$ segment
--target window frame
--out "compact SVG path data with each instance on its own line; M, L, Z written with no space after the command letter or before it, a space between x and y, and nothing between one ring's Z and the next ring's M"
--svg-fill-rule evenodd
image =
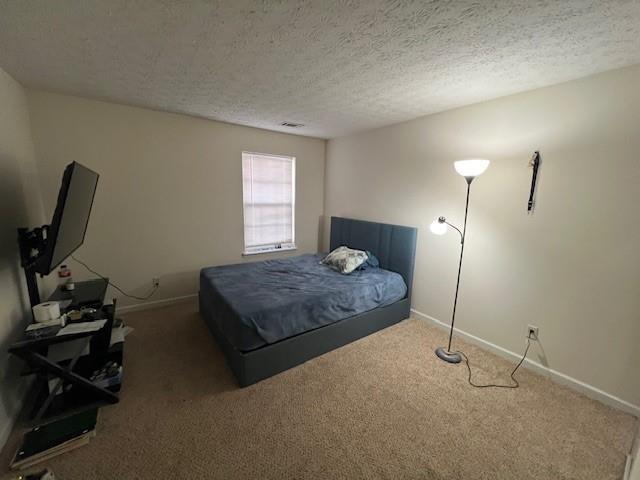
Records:
M276 252L290 251L297 250L297 246L295 242L295 218L296 196L296 157L292 155L264 153L243 150L241 157L242 200L243 222L243 248L242 255L246 256ZM246 214L244 198L244 177L243 166L245 155L252 155L290 160L291 162L291 242L283 242L252 246L248 247L246 237Z

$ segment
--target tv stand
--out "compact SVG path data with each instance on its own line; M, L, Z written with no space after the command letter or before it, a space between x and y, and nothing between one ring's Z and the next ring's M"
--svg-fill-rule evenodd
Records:
M84 306L95 308L97 312L89 314L80 321L89 322L98 319L106 320L105 325L99 330L62 335L51 334L33 338L25 337L9 346L9 352L26 362L21 375L37 375L39 380L35 387L34 406L31 416L33 422L64 416L80 411L117 403L119 399L117 393L120 387L102 387L94 384L90 378L93 372L101 367L109 360L123 366L123 342L111 344L112 331L116 318L116 305L103 305L104 295L108 281L104 279L76 283L76 290L68 292L57 289L48 300L52 301L69 300L73 302L64 309L69 310ZM48 357L49 347L77 340L78 345L73 347L74 355L66 360L59 361ZM50 390L48 381L54 378L58 379L54 389ZM59 295L68 296L63 299Z
M22 375L37 375L39 379L34 398L32 421L36 423L42 420L66 416L72 413L116 403L119 399L116 393L121 387L102 387L94 384L90 377L93 372L101 367L108 361L113 361L122 366L124 344L120 343L111 344L111 336L116 314L116 305L103 305L103 296L108 281L101 279L77 283L78 290L70 300L78 306L92 306L98 311L81 320L86 322L95 319L106 319L105 325L100 330L63 335L52 334L34 338L25 338L9 346L9 352L24 360L25 366ZM73 347L74 355L67 360L55 361L47 356L49 347L77 340L79 345ZM48 383L53 378L59 379L51 391ZM85 303L94 300L97 291L103 293L98 299L98 303ZM56 291L48 300L57 300ZM64 310L74 309L73 303ZM88 355L84 347L89 349Z

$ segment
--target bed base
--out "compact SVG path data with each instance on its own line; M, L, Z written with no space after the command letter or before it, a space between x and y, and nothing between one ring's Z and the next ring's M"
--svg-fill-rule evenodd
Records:
M220 346L232 371L241 387L245 387L282 372L316 357L397 323L410 316L410 299L406 298L388 306L379 308L312 330L248 352L242 352L234 348L217 328L212 308L199 296L200 312L206 324Z

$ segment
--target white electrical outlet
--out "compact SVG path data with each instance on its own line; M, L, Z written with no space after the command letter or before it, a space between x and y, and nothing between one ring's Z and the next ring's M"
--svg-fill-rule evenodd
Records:
M155 288L158 288L160 284L160 278L158 277L154 277L152 280L154 289Z
M538 340L539 330L538 326L532 325L528 325L527 328L527 337L533 340Z

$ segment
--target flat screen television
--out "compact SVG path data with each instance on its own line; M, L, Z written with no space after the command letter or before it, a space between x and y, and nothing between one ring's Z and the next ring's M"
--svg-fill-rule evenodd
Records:
M40 302L39 292L36 274L48 275L69 256L83 244L93 203L99 175L88 168L76 162L71 162L64 171L56 205L51 224L32 229L24 228L18 228L18 241L21 258L21 264L24 270L30 301L32 306Z
M37 272L45 275L50 273L78 248L83 244L99 176L97 173L77 162L73 162L65 168L52 221L47 230L46 244L38 263Z

